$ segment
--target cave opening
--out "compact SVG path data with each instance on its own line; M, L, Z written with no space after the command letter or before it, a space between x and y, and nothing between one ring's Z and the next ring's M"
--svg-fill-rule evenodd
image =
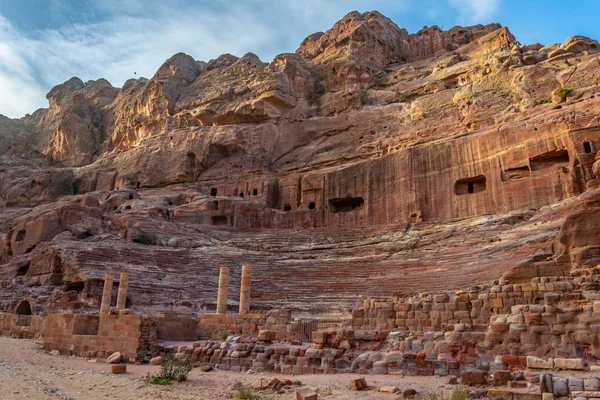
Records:
M284 204L283 209L283 210L287 212L287 211L291 211L292 210L292 206L289 204Z
M486 179L484 175L480 175L473 177L460 179L455 182L455 193L458 195L471 194L481 192L486 190Z
M22 266L17 269L16 276L25 276L29 269L30 265L29 263L27 264Z
M257 196L258 194L258 189L254 188L253 191L253 196Z
M583 142L583 145L584 153L588 153L588 154L592 152L591 145L591 143L586 141L587 142Z
M16 242L19 242L24 240L26 234L26 230L21 230L19 231L18 231L16 236L15 239Z
M21 315L32 315L32 309L30 303L26 300L22 300L18 305L16 309L16 314Z
M211 221L212 221L212 225L218 226L222 226L227 225L227 217L225 216L212 216Z
M361 197L348 197L344 198L333 199L329 200L329 204L331 212L335 213L344 212L349 212L354 211L363 207L364 203L364 199Z
M310 201L312 202L309 202L308 209L312 210L316 209L316 203L314 201Z
M73 291L75 291L79 293L83 291L85 287L85 282L81 281L76 281L78 282L68 282L66 285L66 292Z
M569 152L565 149L560 149L558 150L550 151L531 158L530 159L530 165L532 171L536 171L549 168L556 166L560 167L563 166L568 166L569 162Z
M218 190L217 188L211 188L210 195L213 196L217 196Z

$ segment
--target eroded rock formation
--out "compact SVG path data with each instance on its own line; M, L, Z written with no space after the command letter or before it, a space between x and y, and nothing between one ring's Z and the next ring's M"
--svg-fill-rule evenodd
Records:
M520 283L539 276L559 276L600 263L600 231L594 222L598 216L600 129L597 75L600 71L599 44L590 38L572 37L557 45L521 45L507 28L497 24L456 27L444 32L436 26L411 34L377 12L352 12L326 32L309 35L294 54L280 54L267 64L250 52L240 58L227 54L204 63L180 53L167 60L151 79L131 79L119 90L103 79L85 83L74 77L48 93L49 106L17 121L0 117L0 240L0 309L11 311L26 298L37 313L70 309L97 310L106 274L130 273L128 301L137 309L188 314L215 307L219 267L231 267L230 298L237 298L242 264L253 265L252 308L280 307L310 311L350 310L362 296L390 296L394 293L458 289L499 279Z

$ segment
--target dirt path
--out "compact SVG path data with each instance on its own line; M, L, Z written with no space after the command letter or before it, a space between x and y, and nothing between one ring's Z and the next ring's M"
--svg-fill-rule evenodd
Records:
M102 362L92 362L78 357L52 356L41 350L41 342L0 337L0 399L68 400L93 399L103 400L112 399L167 399L234 400L236 392L233 387L236 382L252 386L261 380L276 377L297 380L318 391L321 399L341 400L352 399L396 399L402 396L380 393L374 389L362 392L353 392L349 390L350 379L359 376L350 374L287 376L272 374L253 374L216 371L205 373L196 368L190 373L188 381L180 384L176 383L166 387L150 386L143 380L147 373L158 373L159 367L144 365L128 365L128 373L123 375L110 375L109 365ZM413 388L419 391L438 391L451 389L445 383L445 379L432 377L404 377L392 375L366 376L367 383L375 388L387 385L394 385L402 389ZM290 400L295 399L295 391L292 389L276 395L271 392L257 393L261 399L273 399Z

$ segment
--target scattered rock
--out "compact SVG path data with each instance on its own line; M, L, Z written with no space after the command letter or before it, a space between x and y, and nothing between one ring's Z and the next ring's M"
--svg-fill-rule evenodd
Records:
M122 357L120 352L115 352L106 358L106 362L110 364L117 364L120 362L121 362Z
M312 389L308 388L302 388L296 391L296 400L318 400L318 396L316 392Z
M116 365L112 365L111 368L111 373L114 374L122 374L126 372L127 366L128 365L122 364L118 364Z
M368 388L368 386L365 379L363 378L354 378L356 379L352 379L351 386L351 387L353 391L357 391L364 390Z
M153 357L155 358L150 359L149 364L152 365L161 365L163 360L163 357L159 356L157 357Z
M379 387L379 392L386 393L397 393L400 391L398 387L394 386L384 386L380 388Z

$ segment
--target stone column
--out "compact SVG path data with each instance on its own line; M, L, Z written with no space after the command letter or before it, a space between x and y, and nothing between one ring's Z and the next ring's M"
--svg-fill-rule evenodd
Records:
M129 275L126 273L121 273L120 275L120 279L118 291L117 305L117 309L122 310L126 308L126 302L128 287L128 283Z
M108 315L110 311L112 293L113 281L113 276L109 274L106 274L105 277L103 292L100 311L100 315Z
M226 314L227 312L228 283L229 283L229 267L221 267L220 270L218 288L217 311L216 309L217 314Z
M240 290L239 313L242 314L248 314L250 307L250 301L251 281L252 265L243 265L242 267L241 286Z

